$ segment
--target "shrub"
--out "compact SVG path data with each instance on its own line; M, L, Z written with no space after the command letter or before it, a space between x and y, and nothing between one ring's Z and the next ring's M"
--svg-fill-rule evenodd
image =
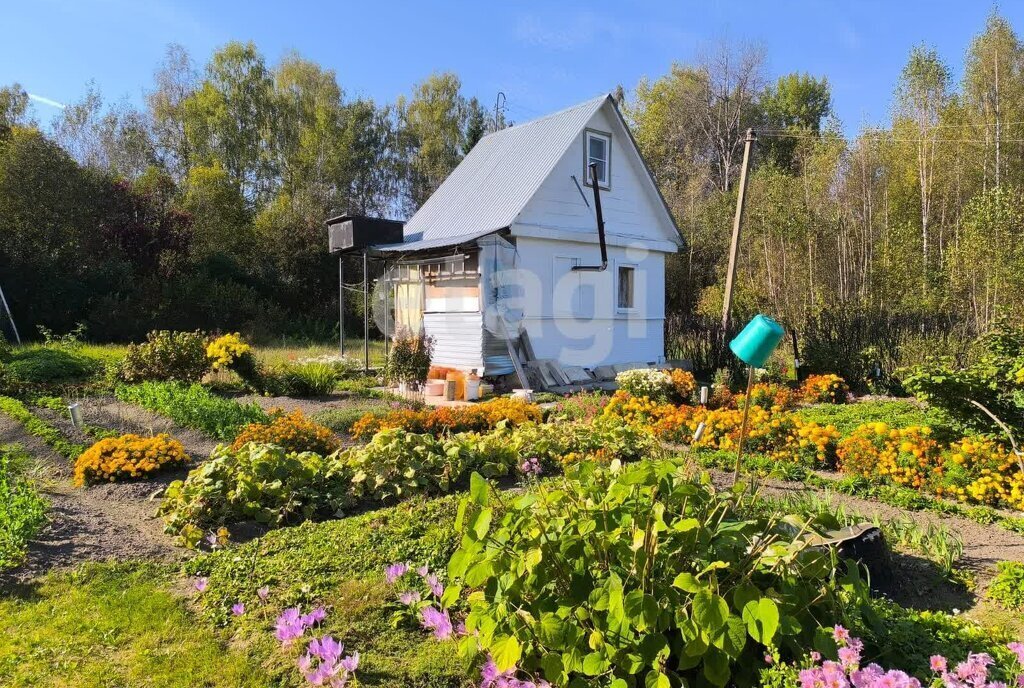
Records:
M13 347L8 341L2 333L0 333L0 364L7 362L13 356Z
M300 453L290 452L277 445L263 445L249 443L236 450L222 446L215 449L209 460L192 470L184 480L174 481L167 489L158 513L165 518L167 532L177 535L188 547L197 544L208 529L228 523L251 520L270 526L277 526L335 514L349 505L349 476L337 462L309 452Z
M766 409L773 409L784 410L792 408L796 401L796 397L792 390L784 384L771 382L760 382L751 387L750 399L753 406L759 406ZM746 395L742 394L735 397L737 407L742 408L746 402Z
M668 399L674 388L671 376L663 371L645 368L622 371L616 375L616 380L619 390L636 397L645 397L655 401L663 402Z
M688 403L692 398L697 386L695 377L691 372L676 368L671 371L670 375L672 386L672 401L679 403Z
M327 363L319 362L300 364L286 366L282 372L283 382L288 395L295 396L325 396L334 391L339 375L335 367Z
M568 395L556 402L554 407L549 410L547 415L550 420L591 420L601 415L605 407L609 403L610 397L602 392L581 392L572 395Z
M804 381L801 390L801 396L804 401L810 403L828 403L835 404L844 403L849 389L842 377L832 374L824 374L822 375L811 375Z
M604 465L616 459L625 462L635 461L655 455L660 451L651 434L616 417L602 416L589 421L579 421L559 423L527 423L508 433L507 444L524 458L537 457L548 467L570 465L584 461L595 461Z
M254 423L243 428L232 444L232 449L236 451L249 442L279 445L289 452L311 452L327 455L339 448L340 442L329 429L309 420L299 409L287 414L279 411L272 412L269 423Z
M988 587L985 595L1008 610L1019 610L1024 611L1024 563L1012 561L999 561L997 565L997 574Z
M753 513L734 493L718 493L705 483L695 483L682 467L670 461L646 461L630 466L603 469L584 463L561 480L515 499L504 499L477 476L456 523L464 538L448 564L454 593L467 590L466 647L490 654L498 671L516 671L560 685L669 686L671 673L686 685L752 685L768 651L789 654L812 643L821 621L855 616L866 598L865 586L852 574L842 588L835 578L835 561L828 551L811 549L786 522L807 523L801 516ZM496 519L491 503L501 504L505 514Z
M201 332L178 332L161 330L148 333L146 343L130 345L125 355L115 369L115 374L118 380L129 383L152 381L199 382L211 366L206 351L206 335Z
M14 351L5 365L9 374L16 380L26 385L47 385L80 383L89 380L103 371L102 362L76 349L51 346L29 346Z
M166 434L160 434L153 437L144 437L133 434L126 434L119 437L101 439L79 456L74 465L74 482L77 486L141 478L148 476L169 467L184 467L190 462L182 444Z
M186 385L175 382L146 382L142 384L118 387L115 392L118 399L124 402L137 404L143 407L169 417L180 425L196 429L220 440L229 441L233 440L242 426L254 423L267 423L270 417L256 404L242 405L235 401L216 396L200 384Z
M243 341L238 333L228 333L213 340L206 346L206 356L215 371L222 368L231 369L241 358L252 355L250 345Z
M23 560L26 547L45 522L46 503L33 486L22 474L28 455L18 447L13 445L0 445L0 571L19 565Z
M422 333L414 335L408 332L399 332L393 340L387 363L385 367L385 377L389 382L408 383L419 383L425 381L429 372L434 345L433 340Z
M383 429L402 428L413 433L445 433L493 430L501 422L513 427L527 422L540 422L544 415L538 406L521 400L505 398L498 398L469 406L443 407L421 410L401 409L395 410L382 417L375 413L368 413L353 425L351 431L354 437L366 438Z
M380 502L407 497L413 494L447 492L468 480L470 471L475 470L491 475L504 475L516 464L518 455L501 437L464 433L442 439L429 434L410 433L400 428L391 428L377 433L369 443L340 452L337 457L352 476L352 495L357 500Z

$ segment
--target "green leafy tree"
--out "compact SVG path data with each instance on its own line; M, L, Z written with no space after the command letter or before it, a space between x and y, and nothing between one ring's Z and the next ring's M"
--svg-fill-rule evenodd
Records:
M462 83L454 73L440 73L432 75L414 88L412 99L399 98L398 111L402 126L403 152L407 156L404 204L412 212L423 204L461 160L465 142L466 102L460 91Z

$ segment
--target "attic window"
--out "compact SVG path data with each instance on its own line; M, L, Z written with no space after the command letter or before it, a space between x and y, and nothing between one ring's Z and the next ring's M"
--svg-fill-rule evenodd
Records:
M590 186L592 182L590 172L590 165L596 163L597 167L599 187L609 188L611 135L587 130L585 134L585 163L584 178Z

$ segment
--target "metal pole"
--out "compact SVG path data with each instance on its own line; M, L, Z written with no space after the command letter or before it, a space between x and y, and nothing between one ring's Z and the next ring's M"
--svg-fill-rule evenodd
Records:
M338 263L339 293L339 348L341 357L345 357L345 331L344 322L345 300L344 265L344 259L343 254L339 254Z
M389 314L391 282L387 270L386 261L383 262L384 296L384 309L383 318L384 322L383 326L385 357L385 362L388 358L389 354Z
M737 204L732 235L727 276L726 281L721 325L723 341L727 338L734 281L737 261L742 220L744 209L751 149L757 138L753 129L748 129L746 133L744 152L738 191Z
M364 372L369 374L369 342L368 338L369 332L369 292L368 285L369 281L368 264L368 252L364 250L363 261L363 269L364 325Z

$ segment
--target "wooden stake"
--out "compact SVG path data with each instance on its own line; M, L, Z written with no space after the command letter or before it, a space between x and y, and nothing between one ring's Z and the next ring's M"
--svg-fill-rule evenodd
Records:
M751 150L756 138L753 128L746 131L744 152L738 191L737 204L732 234L728 268L726 279L721 327L723 343L727 337L736 267L737 263L742 220L744 210Z
M747 433L749 410L751 405L751 401L750 397L754 380L754 374L755 370L753 366L748 366L749 370L746 391L746 395L744 401L744 408L738 444L737 456L733 480L733 486L738 482L741 467L741 461L743 450L745 437Z

